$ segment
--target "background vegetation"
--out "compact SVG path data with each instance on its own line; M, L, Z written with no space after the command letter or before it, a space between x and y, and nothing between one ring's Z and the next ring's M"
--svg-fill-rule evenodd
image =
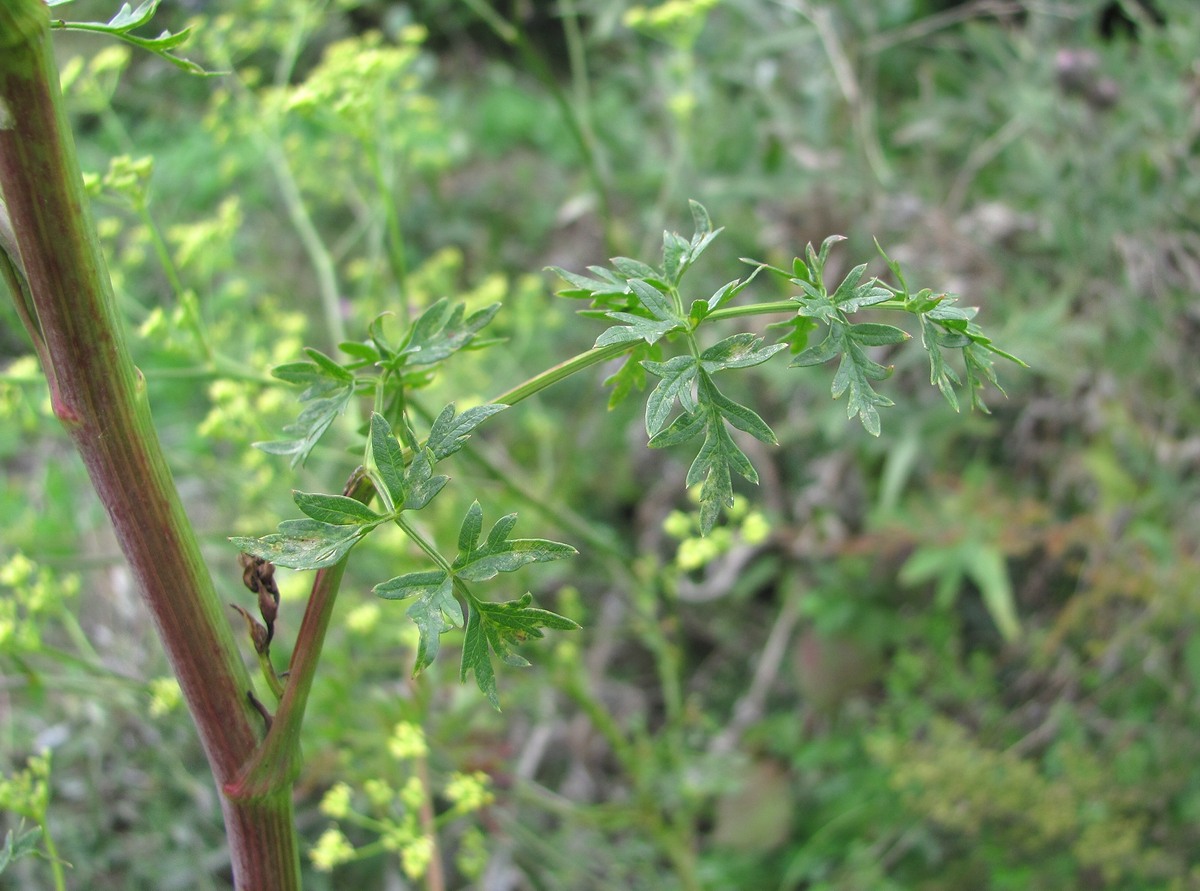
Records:
M920 352L900 351L878 441L829 399L827 369L764 371L742 395L776 430L783 445L751 453L763 478L727 524L701 540L682 482L690 455L647 450L636 399L606 412L605 372L578 376L488 423L450 470L493 518L516 504L545 537L573 543L583 556L524 576L539 601L585 626L526 646L534 668L500 670L501 715L445 660L411 682L414 632L402 609L369 593L409 557L399 535L355 552L310 708L298 813L311 849L309 888L434 886L429 859L444 863L446 888L1200 889L1200 622L1198 538L1200 247L1200 8L1187 0L1058 3L673 0L651 8L608 0L529 4L197 0L164 6L157 27L196 26L183 54L224 75L200 79L102 38L63 35L63 77L115 282L175 476L231 601L246 599L229 535L262 535L294 512L289 490L330 491L353 468L335 434L300 471L251 447L294 419L294 395L268 369L364 332L378 312L415 312L440 297L506 305L490 330L506 343L462 358L430 398L476 403L591 345L604 323L578 316L545 265L579 270L618 254L652 259L663 227L687 231L686 199L698 198L726 231L691 277L720 286L743 255L780 265L834 231L850 237L831 264L871 255L873 236L920 281L981 306L993 337L1034 369L1005 375L990 415L955 415L928 381ZM11 829L45 819L72 888L223 888L221 815L196 742L82 468L50 414L44 385L5 301L1 393L0 801ZM298 619L306 578L281 571L280 664ZM46 861L25 858L7 868L14 888L52 887ZM421 803L430 801L441 825L436 853L419 843ZM70 18L108 20L111 3L79 0ZM466 504L446 503L440 535L452 541Z

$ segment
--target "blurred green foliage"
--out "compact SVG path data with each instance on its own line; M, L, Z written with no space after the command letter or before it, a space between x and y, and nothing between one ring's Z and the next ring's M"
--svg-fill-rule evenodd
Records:
M1200 601L1200 438L1195 343L1200 330L1200 9L1187 0L955 6L924 0L513 4L217 0L165 6L154 27L195 29L183 55L225 75L202 80L91 35L61 34L64 80L116 288L174 471L222 591L244 598L228 534L259 535L293 512L289 490L330 491L352 470L348 431L368 417L358 405L298 472L249 444L277 438L296 411L269 368L361 332L382 311L407 319L444 296L473 310L504 301L492 330L508 342L431 386L425 407L477 403L592 344L605 323L574 317L542 266L581 269L615 255L646 256L692 196L728 229L693 274L697 279L750 255L785 268L805 243L842 231L854 257L872 254L872 235L919 280L980 305L998 341L1032 364L983 415L954 415L931 388L922 356L899 350L889 392L911 408L878 441L846 421L824 374L770 369L730 391L773 426L780 448L742 440L761 482L738 488L731 521L703 540L682 486L687 457L643 448L644 417L629 401L605 413L604 372L550 389L481 429L450 471L493 517L516 506L548 537L575 544L583 558L524 577L539 599L585 629L527 644L535 669L506 672L503 715L458 681L452 659L410 681L417 634L398 606L371 596L372 583L410 570L412 545L383 533L355 555L311 701L297 811L312 854L308 887L384 887L421 874L423 805L439 820L436 852L449 888L1200 889ZM217 795L85 475L50 415L45 388L18 335L5 333L0 381L4 596L0 604L0 769L11 779L49 748L45 827L77 888L222 888L225 882ZM285 661L308 580L279 572L283 598L274 658ZM18 887L52 887L47 861L26 856L6 866ZM430 505L438 536L453 541L467 502ZM70 17L107 21L113 3L79 0ZM396 751L400 726L418 728L425 749Z

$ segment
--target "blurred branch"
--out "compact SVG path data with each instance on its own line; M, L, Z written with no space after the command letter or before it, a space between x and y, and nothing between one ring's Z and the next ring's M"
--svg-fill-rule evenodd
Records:
M957 7L932 14L900 28L875 35L865 41L863 48L864 54L876 54L903 43L919 40L939 31L970 19L990 16L998 19L1022 14L1027 11L1027 3L1007 0L975 0Z

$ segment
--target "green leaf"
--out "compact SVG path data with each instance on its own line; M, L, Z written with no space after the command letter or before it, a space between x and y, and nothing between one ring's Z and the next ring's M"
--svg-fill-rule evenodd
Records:
M495 709L500 709L494 669L491 662L489 646L482 613L473 603L470 609L465 633L460 665L460 682L465 682L468 672L473 672L479 689L485 694Z
M726 369L753 367L763 363L782 350L786 348L786 344L776 344L764 347L762 338L752 333L741 333L729 337L706 349L700 356L704 369L709 372Z
M695 200L689 199L688 204L693 219L694 231L693 241L711 233L714 231L711 219L705 207Z
M473 407L456 416L453 404L447 405L434 421L426 441L426 447L433 453L434 459L438 461L460 450L474 430L490 417L506 409L507 405L496 403L491 403Z
M700 400L715 408L724 419L733 426L753 436L766 444L774 445L779 442L770 427L751 409L725 397L715 386L707 375L702 375L699 384Z
M661 347L641 342L632 347L618 370L605 380L604 384L613 388L608 401L608 406L610 410L618 405L636 389L641 390L646 386L646 371L642 363L648 360L653 361L652 357L656 358L661 355Z
M639 279L647 281L658 281L662 274L647 264L637 260L625 257L615 257L610 261L616 271L627 283L629 279Z
M941 349L940 336L943 332L924 314L921 318L922 344L928 353L930 362L930 383L936 386L956 412L961 409L954 389L961 382L955 371L946 365Z
M696 409L697 403L691 392L699 369L696 359L688 354L671 358L665 364L646 360L642 363L646 370L661 379L647 400L645 423L648 437L652 438L659 433L673 409L674 402L678 399L684 411L690 413Z
M464 623L462 608L453 593L453 582L447 577L440 585L411 605L406 614L418 628L419 636L417 651L413 671L414 678L435 661L440 649L440 636L454 627L462 627Z
M278 528L280 532L260 538L234 537L228 539L243 552L262 558L283 567L299 570L321 569L336 564L374 527L368 526L333 525L309 518L283 521Z
M460 680L465 681L469 672L473 672L478 686L495 708L499 710L499 701L491 658L492 651L507 664L516 667L527 667L529 662L514 651L513 647L531 638L540 640L544 635L542 629L577 630L580 626L571 620L549 611L531 607L532 595L526 592L519 600L500 603L490 603L471 598L460 668Z
M870 380L880 380L890 376L891 370L879 365L868 358L857 344L851 342L845 349L831 388L832 397L836 399L848 392L847 417L853 418L857 415L867 432L874 436L880 436L881 428L877 407L894 405L890 399L876 392L870 384Z
M575 299L593 299L606 297L623 296L629 292L627 277L621 277L602 267L592 266L587 269L597 277L592 278L568 271L556 266L551 266L546 268L574 287L556 292L559 296Z
M432 451L426 448L419 451L407 468L405 479L406 499L402 508L406 510L421 510L441 491L450 478L444 475L434 475L432 469L435 459Z
M691 247L690 243L678 234L668 231L663 232L663 269L668 282L672 285L677 285L688 264L688 257Z
M453 591L453 580L445 570L432 570L406 574L376 585L373 590L381 599L400 600L412 597L418 598L405 613L418 626L419 640L413 674L414 678L435 660L440 648L440 636L454 627L462 627L464 620L462 608Z
M674 329L686 327L686 321L678 316L670 299L654 286L640 279L631 279L628 284L641 307L651 314L652 318L625 311L611 311L606 313L607 317L617 321L628 322L626 326L616 326L608 329L597 338L594 346L599 347L642 340L652 344Z
M445 297L429 306L413 324L402 347L384 362L385 366L392 370L417 366L418 374L407 379L410 385L419 385L425 381L421 367L432 365L445 360L455 353L471 346L478 332L491 322L501 306L498 302L466 316L463 303L452 306Z
M293 491L293 498L296 504L304 514L323 523L334 525L361 525L370 524L377 525L385 519L358 500L340 495L315 494Z
M253 446L270 454L291 456L292 468L303 463L329 426L345 409L355 392L355 381L351 373L315 349L305 349L311 361L290 363L276 367L273 371L274 376L288 383L305 387L298 399L305 406L296 422L284 428L284 432L297 438L268 442L256 442Z
M793 355L801 354L808 346L809 335L818 327L818 323L812 319L798 314L787 320L771 324L767 328L782 330L777 342L786 345Z
M664 429L651 438L647 444L652 448L665 448L686 442L698 435L705 429L706 419L706 413L700 410L690 413L685 412L679 415Z
M376 482L381 494L389 504L389 509L399 509L404 505L407 494L405 481L406 469L403 452L386 419L379 413L372 411L367 453L365 462L367 471Z
M509 540L508 536L516 522L516 514L506 515L495 523L483 545L477 545L482 526L482 509L475 501L465 517L459 535L459 554L452 564L453 574L466 581L487 581L502 572L512 572L528 564L554 561L576 555L577 551L569 545L541 539L521 539Z
M966 551L964 572L979 589L985 606L1005 641L1011 643L1020 637L1020 624L1017 614L1011 581L1003 554L995 547L981 546L977 543Z
M701 484L701 532L706 535L712 529L722 509L733 505L732 475L734 471L752 483L758 483L758 476L750 461L732 439L725 425L729 424L770 444L777 442L774 434L761 418L750 409L727 398L720 392L706 373L699 372L697 394L698 406L695 411L682 413L673 422L650 439L649 445L655 449L687 442L703 432L704 441L687 474L686 486Z
M640 279L631 279L628 284L631 290L641 304L657 319L679 323L683 321L678 315L672 302L662 291L650 284Z
M378 349L373 345L366 343L351 341L346 341L338 344L338 348L344 353L361 362L367 364L373 364L379 361L382 357Z
M872 323L851 324L849 333L851 338L865 346L880 346L901 343L911 339L910 335L902 329L891 325Z
M610 327L595 340L594 347L600 347L642 340L649 344L654 344L667 333L681 327L680 323L674 320L654 320L624 312L613 311L606 314L610 318L628 323L627 325Z
M841 312L846 314L855 312L862 308L884 302L892 298L892 292L873 279L863 284L858 284L868 264L862 264L852 269L835 291L831 298Z
M799 314L808 317L830 324L843 319L842 312L832 299L825 291L806 282L799 282L803 295L796 295L791 298L800 304Z
M716 523L722 510L733 506L732 472L736 472L752 483L758 483L758 476L749 460L731 438L719 414L709 409L705 414L705 439L700 451L690 467L685 482L689 488L698 483L702 484L701 495L700 526L702 534L707 535Z
M146 24L151 20L158 5L159 0L145 0L134 10L129 3L124 3L116 14L107 24L111 29L126 30L131 30Z
M9 864L25 856L35 855L39 852L37 847L42 835L42 827L36 826L27 830L21 831L15 835L13 830L9 829L5 834L3 843L0 847L0 874L4 871Z
M458 547L460 554L471 553L475 548L482 530L483 516L482 508L478 501L474 501L468 510L460 527L458 542Z
M840 354L844 348L843 333L846 326L838 322L829 327L826 337L820 343L803 350L789 362L790 367L799 367L810 366L824 363Z

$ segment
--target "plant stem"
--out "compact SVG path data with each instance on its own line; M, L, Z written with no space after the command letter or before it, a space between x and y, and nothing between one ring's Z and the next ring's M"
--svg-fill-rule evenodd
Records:
M596 196L606 246L610 254L620 252L605 176L600 163L593 133L587 123L585 111L578 109L559 83L557 77L543 57L528 40L522 30L497 12L487 0L464 0L465 4L490 27L497 36L516 50L526 68L549 90L573 139L579 148Z
M632 349L637 344L631 343L620 343L588 350L552 367L499 395L491 401L498 404L513 405L584 369L617 357Z
M263 744L238 777L225 787L226 794L238 800L255 800L278 788L289 788L299 771L299 737L308 699L348 558L343 558L339 563L317 572L293 650L287 681L280 704ZM361 468L350 477L343 494L367 504L375 494L374 486Z
M42 838L48 860L50 864L54 882L55 891L66 891L67 887L62 863L57 847L49 830L48 823L44 818L39 822L42 832Z
M615 358L633 349L640 341L607 345L603 347L594 347L544 371L495 397L492 401L497 404L513 405L589 367ZM714 311L704 321L717 321L746 316L785 313L795 314L798 305L793 301L777 301L763 304L751 304L735 307L727 307Z
M53 410L72 438L111 521L189 707L218 787L232 781L260 743L261 721L247 699L249 678L173 482L150 416L145 381L130 361L110 282L84 196L75 149L64 110L49 35L49 9L39 0L5 0L0 8L0 186L18 251L14 255L5 247L6 263L20 274L36 314L29 321L44 343L39 355L50 384ZM221 799L236 886L284 891L299 888L299 859L293 822L290 788L283 784L254 800Z
M396 207L396 198L390 176L384 161L382 149L371 150L371 161L377 188L381 197L385 216L385 226L387 245L386 254L399 294L399 319L402 324L407 325L410 313L409 302L407 250L400 220Z

